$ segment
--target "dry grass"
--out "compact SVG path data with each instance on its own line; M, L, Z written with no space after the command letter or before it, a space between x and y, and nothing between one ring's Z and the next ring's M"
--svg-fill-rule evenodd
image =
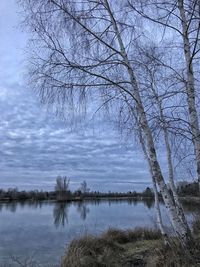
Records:
M64 256L62 260L62 267L117 267L122 266L126 267L133 266L145 266L144 258L146 255L149 248L146 243L144 245L144 240L148 241L150 247L154 246L154 242L149 241L158 241L161 237L159 233L150 229L138 229L133 231L129 230L125 231L116 229L110 229L105 233L103 233L99 238L89 235L85 236L80 239L75 240L71 243ZM133 246L135 242L134 251Z
M135 267L178 267L195 267L200 266L200 262L195 264L193 260L197 260L195 255L198 255L200 251L199 240L192 250L195 251L193 258L186 258L184 252L175 239L171 239L171 248L165 246L162 240L160 233L157 231L149 229L145 229L127 230L125 231L111 228L100 236L96 237L88 235L73 241L68 248L62 260L62 267ZM200 222L195 224L195 231L200 232Z
M96 238L88 235L78 240L74 240L70 245L62 261L62 267L91 267L116 266L113 260L115 254L116 255L120 257L123 250L121 247L109 240L104 239L100 238Z
M108 231L101 235L101 238L112 242L116 242L120 244L124 244L130 242L135 242L139 240L154 240L161 239L161 235L159 231L153 230L151 229L137 228L133 230L129 229L130 230L123 230L112 228L111 227Z

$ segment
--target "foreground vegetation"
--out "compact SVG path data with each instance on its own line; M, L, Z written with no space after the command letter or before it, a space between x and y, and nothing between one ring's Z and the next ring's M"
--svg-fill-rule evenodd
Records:
M98 237L90 235L87 235L79 239L73 240L69 246L62 260L61 267L132 267L137 266L141 267L145 266L150 267L191 267L200 266L200 221L196 221L193 227L193 231L195 238L194 243L191 247L191 256L187 257L182 248L179 246L176 238L170 238L170 246L164 244L162 237L159 231L148 229L124 230L110 229Z

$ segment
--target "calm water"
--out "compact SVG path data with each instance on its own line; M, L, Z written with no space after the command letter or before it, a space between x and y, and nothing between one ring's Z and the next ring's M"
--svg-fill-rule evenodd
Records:
M102 201L98 202L92 201L87 201L80 203L70 203L66 204L56 203L0 203L0 266L9 261L10 256L18 257L22 261L33 256L35 260L43 266L47 266L50 263L55 265L59 263L62 256L67 245L73 238L78 237L86 233L98 234L111 227L123 228L148 227L156 227L155 221L154 204L150 201L146 202L124 201ZM164 220L167 226L169 224L164 211L164 207L162 207L164 215ZM192 218L192 211L187 211L188 218ZM11 266L15 266L13 263Z

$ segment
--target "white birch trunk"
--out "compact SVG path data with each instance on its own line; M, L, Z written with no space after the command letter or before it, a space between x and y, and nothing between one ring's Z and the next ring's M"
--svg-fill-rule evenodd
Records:
M174 199L178 215L184 224L187 225L187 223L183 209L182 205L181 205L177 191L174 180L174 176L173 165L172 161L171 150L169 141L168 132L164 125L164 136L166 148L167 154L167 158L169 174L169 180L170 188L172 192Z
M163 114L162 102L159 100L157 95L154 89L153 89L157 102L159 110L161 120L163 125L162 125L164 136L165 143L167 155L167 160L169 176L169 180L170 188L172 192L178 215L184 224L187 225L187 223L183 209L183 208L180 202L176 187L174 179L174 172L172 160L171 146L170 145L169 136L165 119L164 112Z
M195 97L195 84L194 79L193 64L191 54L191 48L188 33L188 25L184 7L184 1L182 0L178 0L178 8L180 13L182 29L182 33L184 48L184 52L186 64L187 72L187 84L186 88L187 92L187 98L189 114L191 131L192 132L194 148L197 165L197 175L199 187L199 191L200 189L200 133L198 117L198 113L196 108Z
M146 148L142 134L141 129L139 129L139 137L141 146L145 157L148 162L150 174L151 174L153 187L155 202L156 219L157 225L163 237L164 241L166 245L169 244L168 238L163 225L161 212L159 202L158 190L157 189L156 180L153 174L153 172L151 168L151 164L147 153Z
M190 243L190 236L191 238L190 232L188 232L189 227L182 222L178 215L171 195L170 195L163 177L158 160L150 127L149 127L144 108L141 100L140 93L137 81L126 52L117 24L114 17L107 0L104 0L105 6L110 16L111 21L118 41L122 57L126 66L130 79L131 84L133 89L134 99L136 103L137 110L137 114L139 118L139 123L145 136L147 147L147 151L149 156L149 160L153 174L160 189L165 205L169 215L170 220L175 232L183 247L188 247L188 243Z
M156 183L156 179L154 177L152 171L151 173L152 177L152 181L154 193L155 203L155 207L157 220L157 224L159 228L164 240L166 245L169 243L166 232L163 225L162 217L160 208L158 192Z
M156 179L156 181L160 189L162 196L172 224L176 234L181 242L183 246L187 246L187 242L189 242L190 236L189 228L187 224L183 223L183 222L178 215L177 212L176 208L174 204L173 199L169 192L166 184L163 177L157 158L157 156L150 128L149 128L145 113L144 112L142 106L140 111L141 117L141 124L144 132L146 136L146 138L148 153L152 170L153 173Z

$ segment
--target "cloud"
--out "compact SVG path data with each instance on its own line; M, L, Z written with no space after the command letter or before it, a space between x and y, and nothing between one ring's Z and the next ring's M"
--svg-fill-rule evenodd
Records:
M143 157L138 150L134 150L133 146L124 146L119 140L116 133L108 128L102 133L97 133L91 134L91 129L89 128L80 133L71 131L66 122L60 120L40 106L34 94L16 84L8 87L0 97L0 113L2 114L0 126L0 135L1 141L0 150L1 160L0 164L1 172L1 185L10 186L18 185L24 187L27 182L31 186L38 184L39 187L46 186L51 187L57 175L67 175L76 183L81 182L84 178L92 185L96 185L98 190L98 182L102 189L105 182L104 190L109 182L119 186L121 182L125 179L127 184L127 190L133 181L144 181L148 182L149 178L148 172L144 170ZM113 188L110 183L110 190Z
M98 121L97 125L102 124L101 128L98 125L95 132L93 128L94 125L89 124L86 130L79 129L75 132L71 132L69 122L56 118L51 112L47 113L46 109L41 105L33 92L27 89L23 82L23 78L22 74L25 73L24 61L24 49L27 36L17 26L19 23L18 9L14 0L2 0L0 3L1 16L0 21L0 35L1 39L0 50L1 61L0 68L0 112L1 116L0 125L0 155L1 159L0 164L0 179L1 187L17 187L26 189L35 188L52 189L57 175L66 175L71 177L71 184L72 188L77 188L78 184L84 179L88 182L89 186L93 189L106 191L111 190L125 191L140 188L144 188L150 181L148 172L143 157L138 149L132 146L126 146L119 139L117 135L105 121Z

